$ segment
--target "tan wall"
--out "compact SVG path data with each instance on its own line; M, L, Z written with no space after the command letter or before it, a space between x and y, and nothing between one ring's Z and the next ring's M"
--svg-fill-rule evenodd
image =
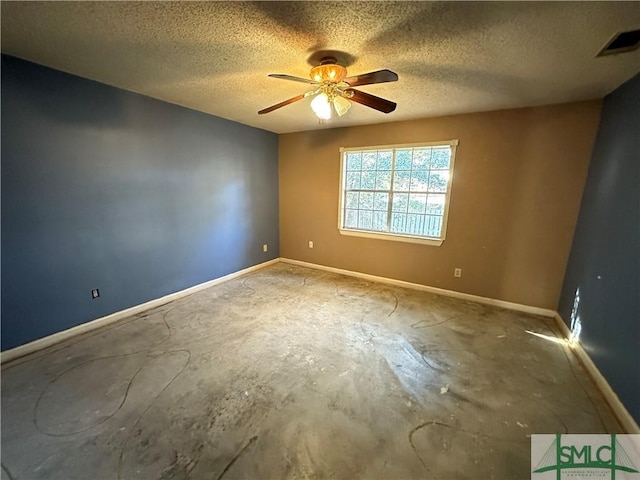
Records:
M567 104L416 120L412 121L280 135L279 165L280 199L280 256L304 261L555 310L557 306L601 109L601 100ZM340 235L337 228L339 188L340 147L440 141L459 138L455 163L447 235L444 245L438 247ZM453 267L463 268L463 278L453 278ZM308 249L308 240L314 240L314 249Z

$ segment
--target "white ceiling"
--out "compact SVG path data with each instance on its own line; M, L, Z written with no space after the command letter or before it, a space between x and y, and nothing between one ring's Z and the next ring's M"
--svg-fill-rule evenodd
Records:
M449 114L556 103L602 97L640 71L640 51L596 58L596 53L616 32L640 28L640 2L174 2L2 2L2 52L118 87L278 133L395 121ZM307 78L310 68L307 59L318 50L346 51L349 75L387 68L399 73L399 82L359 87L364 91L398 102L397 111L386 115L357 104L343 117L319 126L307 99L260 117L256 111L309 90L305 84L266 77L268 73L286 73Z

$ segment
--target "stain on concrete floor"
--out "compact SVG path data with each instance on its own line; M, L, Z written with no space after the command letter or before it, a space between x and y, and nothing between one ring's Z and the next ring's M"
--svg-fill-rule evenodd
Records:
M2 367L2 479L274 479L293 478L326 479L491 479L530 478L530 433L598 433L622 431L601 396L566 346L529 334L527 330L556 338L554 320L280 263L137 315L113 326L80 336Z

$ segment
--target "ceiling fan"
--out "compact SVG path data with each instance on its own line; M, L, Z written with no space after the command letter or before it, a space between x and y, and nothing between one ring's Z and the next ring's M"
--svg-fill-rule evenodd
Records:
M283 74L270 74L269 77L305 83L312 85L314 89L259 111L258 114L265 114L308 97L315 97L311 102L311 108L320 120L327 120L331 118L333 111L339 116L343 115L351 108L351 102L356 102L384 113L389 113L395 110L397 103L354 89L353 87L372 84L397 81L399 77L396 73L386 69L348 77L346 68L338 64L336 58L331 56L321 58L319 65L312 68L310 72L310 79Z

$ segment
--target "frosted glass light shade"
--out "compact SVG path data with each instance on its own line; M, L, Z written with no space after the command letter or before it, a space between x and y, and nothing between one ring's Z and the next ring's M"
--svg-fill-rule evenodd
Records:
M333 100L333 105L338 116L341 116L345 114L349 110L351 106L351 102L344 98L340 96L336 96Z
M319 93L311 102L311 107L314 112L318 118L325 120L329 120L331 117L331 110L332 108L327 95L324 93Z

